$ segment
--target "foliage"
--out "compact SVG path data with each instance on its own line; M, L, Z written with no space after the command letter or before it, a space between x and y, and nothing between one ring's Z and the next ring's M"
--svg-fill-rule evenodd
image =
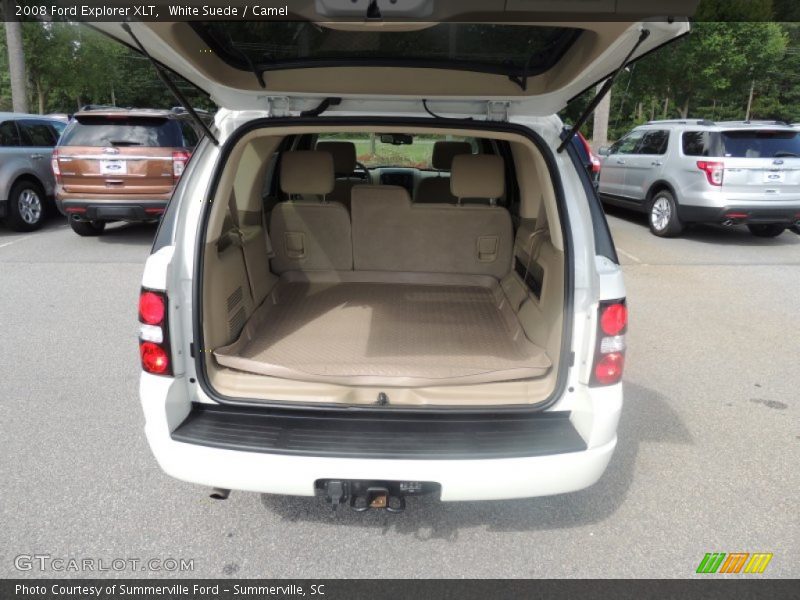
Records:
M28 76L31 109L43 113L72 113L84 104L113 104L120 106L163 108L174 106L178 103L159 79L148 60L124 46L85 26L73 23L55 22L51 23L25 22L22 26ZM10 110L11 103L4 30L0 33L0 110ZM196 107L210 109L214 107L208 98L189 83L176 78L178 86Z

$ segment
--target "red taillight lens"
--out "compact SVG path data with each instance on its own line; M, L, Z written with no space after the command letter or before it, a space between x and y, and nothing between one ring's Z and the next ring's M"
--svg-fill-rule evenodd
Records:
M721 186L723 182L724 168L724 163L713 161L697 161L697 167L701 170L705 172L709 184L715 186Z
M606 335L611 336L616 336L625 330L627 323L627 309L625 305L621 303L616 303L605 306L602 310L600 322L602 332Z
M595 349L593 367L590 384L594 386L603 386L612 385L620 382L622 378L626 344L625 333L627 328L628 312L624 299L610 301L604 301L599 304Z
M157 325L163 322L165 314L165 303L163 295L148 291L143 291L140 296L139 303L139 317L142 322L151 325Z
M172 155L173 163L173 178L177 181L183 173L185 169L186 164L189 160L190 156L190 153L186 151L173 151Z
M169 335L167 304L167 295L163 292L143 289L140 294L139 303L139 319L142 324L139 333L139 345L142 368L147 373L158 375L172 376L172 365L170 364L171 350Z
M51 160L51 167L56 181L59 185L61 182L61 175L59 163L59 153L57 149L53 150Z
M599 385L610 385L619 382L622 378L624 363L624 354L621 352L613 352L613 353L602 355L595 365L594 372L594 378Z
M168 373L169 369L169 358L166 350L159 345L151 342L142 342L140 345L140 352L142 367L146 372L160 375Z

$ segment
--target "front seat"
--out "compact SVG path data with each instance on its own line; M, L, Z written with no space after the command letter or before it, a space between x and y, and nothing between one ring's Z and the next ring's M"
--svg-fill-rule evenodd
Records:
M333 191L327 196L328 201L342 203L350 212L351 198L351 190L355 185L369 183L363 179L354 175L357 162L356 146L353 142L345 141L323 141L316 144L315 150L327 152L332 155L334 164L335 180Z
M439 141L434 144L431 163L438 172L436 177L428 177L421 180L418 186L414 202L419 203L444 203L457 204L457 198L452 195L450 188L450 173L453 158L458 155L472 153L472 147L469 142L447 141ZM447 172L446 176L443 172Z

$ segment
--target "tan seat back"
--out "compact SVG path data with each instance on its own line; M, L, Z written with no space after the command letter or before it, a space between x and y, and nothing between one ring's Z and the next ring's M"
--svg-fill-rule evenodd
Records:
M400 186L379 186L366 185L353 188L352 209L353 254L355 270L449 273L489 275L500 279L510 271L512 259L513 235L512 223L508 211L501 207L479 206L456 206L444 204L412 204L407 191Z
M292 197L300 197L304 200L281 202L274 207L270 216L270 234L275 255L271 261L272 272L279 273L295 270L351 270L353 266L350 217L347 210L342 204L326 201L334 186L333 157L328 152L307 151L285 152L281 160L280 182L282 191Z

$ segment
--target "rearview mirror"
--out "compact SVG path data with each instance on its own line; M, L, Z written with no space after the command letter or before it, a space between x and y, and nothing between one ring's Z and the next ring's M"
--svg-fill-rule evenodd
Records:
M413 136L407 134L403 134L394 133L390 134L380 134L380 140L382 143L396 145L409 145L413 143Z
M602 146L597 150L597 154L601 156L606 156L610 155L610 147L608 146Z

